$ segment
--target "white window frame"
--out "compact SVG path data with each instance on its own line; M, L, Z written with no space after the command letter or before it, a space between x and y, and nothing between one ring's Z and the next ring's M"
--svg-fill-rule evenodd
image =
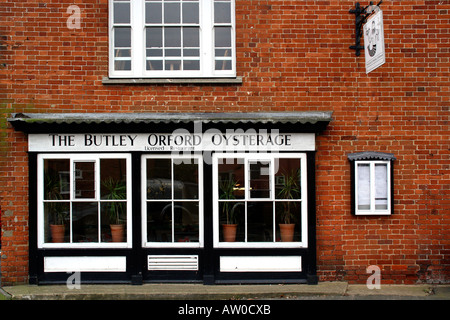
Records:
M203 198L203 159L201 155L194 154L192 155L179 155L165 154L163 155L147 154L141 156L141 185L142 207L142 247L147 248L203 248L204 244L204 221ZM171 242L151 242L147 241L147 201L162 202L174 201L193 202L198 202L199 208L199 242L175 242L173 238ZM198 163L198 199L194 200L190 199L175 199L147 200L147 159L156 159L187 160L196 159Z
M216 153L212 155L213 171L213 245L217 248L308 248L308 224L307 183L307 158L305 153L272 153L268 154L260 153ZM243 202L255 202L260 201L265 202L270 201L274 202L283 200L275 199L275 182L273 169L273 165L270 166L271 176L270 198L250 198L250 193L248 185L249 178L248 174L249 161L269 161L273 164L275 159L290 158L295 158L300 160L301 170L301 198L295 201L301 202L301 241L295 242L277 242L275 238L276 231L275 214L273 216L274 222L273 231L274 237L273 242L221 242L219 238L219 201L218 178L218 158L223 159L234 158L241 158L245 159L245 167L244 171L246 184L245 199L238 199Z
M391 161L378 161L372 160L366 161L356 160L354 166L355 182L355 192L354 190L355 198L355 215L391 215L391 178ZM376 164L381 164L386 165L387 183L387 209L376 209L375 206L376 185L375 184L375 168ZM370 209L359 209L359 197L358 197L360 188L359 183L359 173L358 166L362 164L369 165L370 183Z
M114 41L113 4L114 0L109 0L109 78L218 78L216 77L228 78L236 77L236 73L235 6L235 0L230 0L231 4L231 24L225 24L231 27L232 54L231 56L232 66L231 70L215 70L214 26L222 26L214 23L214 0L199 0L200 5L199 9L200 41L200 70L160 71L146 71L145 34L145 0L130 0L130 24L119 24L115 26L131 26L131 70L127 71L118 71L114 70Z
M37 161L37 181L38 209L37 226L38 248L68 248L72 249L83 248L132 248L132 194L131 171L131 154L38 154ZM69 176L71 189L69 199L61 201L72 203L91 201L96 202L100 202L100 173L98 169L100 160L103 159L126 159L126 173L127 179L126 183L127 197L127 211L126 215L127 219L126 241L122 242L101 242L100 236L98 242L62 243L51 243L45 242L44 227L45 227L44 214L44 159L68 159L70 162ZM75 184L74 162L88 162L95 161L96 165L96 195L95 199L76 199L74 189ZM72 219L72 210L70 210L70 219ZM99 210L99 222L101 212Z

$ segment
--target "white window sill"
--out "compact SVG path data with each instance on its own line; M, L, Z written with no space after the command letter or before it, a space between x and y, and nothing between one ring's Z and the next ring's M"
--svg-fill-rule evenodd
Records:
M147 78L112 78L104 77L101 82L106 85L113 84L242 84L242 77L228 78Z

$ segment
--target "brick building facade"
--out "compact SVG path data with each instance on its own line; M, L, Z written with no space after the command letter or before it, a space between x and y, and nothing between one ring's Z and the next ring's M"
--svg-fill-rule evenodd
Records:
M349 48L355 41L355 16L348 11L356 6L354 1L270 1L266 0L176 1L40 0L17 1L5 0L0 7L0 98L2 119L0 128L1 284L62 281L71 260L55 260L59 257L78 259L90 254L107 270L101 256L116 257L111 251L117 250L126 260L111 260L113 264L125 263L125 267L97 274L81 263L90 281L171 281L172 271L152 273L147 265L153 255L177 255L185 258L200 257L194 277L187 271L173 271L174 278L205 282L232 281L296 281L296 272L309 281L340 280L364 284L369 276L365 269L373 265L380 267L382 283L449 283L449 242L449 143L450 3L446 1L384 1L381 5L384 20L385 64L366 75L363 52L359 57ZM252 242L252 192L246 199L245 238L243 248L225 244L218 238L221 200L208 193L206 182L211 180L214 191L218 184L215 172L222 167L213 161L210 168L201 168L203 161L196 162L205 182L203 197L184 200L200 207L199 246L176 247L176 208L172 216L172 242L159 248L150 234L140 223L153 224L152 207L135 202L154 202L150 196L144 200L129 192L143 189L139 171L147 169L161 157L161 153L145 150L120 152L118 166L126 162L128 194L128 238L119 248L103 243L103 228L99 232L98 247L82 247L80 239L75 248L54 246L46 240L46 211L52 202L42 194L44 179L42 168L66 166L57 160L67 155L67 169L84 162L106 167L102 152L117 155L117 149L93 153L92 149L77 149L69 156L70 149L38 149L39 137L58 137L62 134L73 134L75 140L85 133L137 134L160 134L182 129L195 135L190 122L202 124L204 130L277 130L289 133L302 146L257 163L263 166L294 152L309 176L301 190L308 190L308 220L302 220L299 245L280 246L287 265L290 257L300 257L303 264L275 277L277 265L253 278L253 267L226 259L235 255L259 258L276 256L279 232L274 223L263 236L272 239L266 248L258 233ZM385 163L390 186L385 191L392 211L379 215L355 214L354 203L364 192L354 184L364 177L356 162L381 160ZM75 190L71 199L58 198L70 211L69 243L75 243L77 197L83 197L81 190ZM250 169L257 164L247 151L238 150ZM180 32L185 45L171 44L170 32ZM71 185L84 178L74 173L67 173ZM303 134L314 139L312 148L304 145ZM285 181L275 174L269 181L276 184ZM276 207L278 197L274 196L265 205ZM140 41L147 44L140 47L140 61L135 55ZM102 210L102 196L97 196L98 210ZM164 158L175 166L173 154ZM140 245L149 249L142 253Z

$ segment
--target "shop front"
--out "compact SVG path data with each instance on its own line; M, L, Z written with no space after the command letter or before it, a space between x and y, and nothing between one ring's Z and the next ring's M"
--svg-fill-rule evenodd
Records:
M28 133L29 171L30 227L29 274L31 283L63 283L73 272L80 272L82 283L200 282L205 284L234 283L317 283L315 229L315 166L316 136L323 131L331 120L331 112L296 112L292 113L243 114L16 114L9 120L15 129Z

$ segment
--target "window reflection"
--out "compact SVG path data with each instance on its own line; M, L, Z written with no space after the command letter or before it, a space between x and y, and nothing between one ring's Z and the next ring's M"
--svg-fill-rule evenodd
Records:
M169 243L200 242L199 227L200 223L199 200L200 196L199 189L199 167L198 160L186 158L181 159L175 158L146 158L146 175L147 181L146 185L147 203L147 242Z

